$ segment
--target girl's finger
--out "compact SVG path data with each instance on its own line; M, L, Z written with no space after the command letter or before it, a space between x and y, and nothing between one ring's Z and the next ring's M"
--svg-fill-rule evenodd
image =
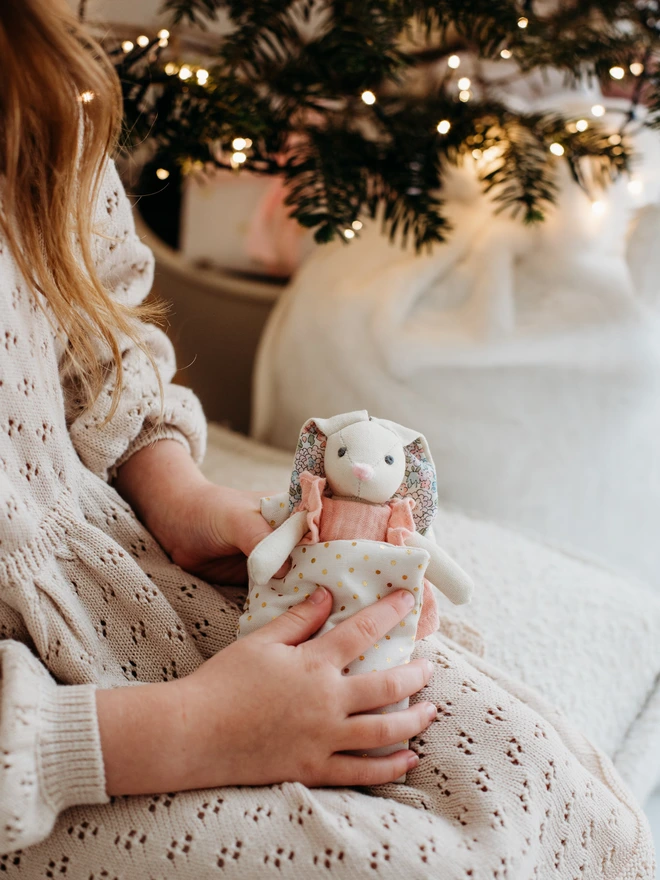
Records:
M318 587L309 598L295 605L266 625L250 634L245 638L271 643L283 643L291 646L300 644L310 638L323 624L329 615L332 608L331 594L325 587Z
M417 659L408 664L388 670L361 674L348 677L345 681L348 702L347 709L348 714L361 713L393 704L421 690L431 679L435 666L428 659Z
M405 741L425 730L437 716L437 708L433 703L422 702L403 710L384 713L355 716L346 720L343 726L342 738L345 743L344 748L350 750L370 749L393 745L399 743L404 747Z
M382 757L362 757L339 754L334 755L330 758L324 777L317 785L334 786L370 786L393 782L418 765L419 760L416 754L410 750L403 749L393 754Z
M374 604L360 611L308 645L306 649L315 653L339 668L343 668L375 643L405 617L413 608L415 601L412 593L406 590L398 590Z

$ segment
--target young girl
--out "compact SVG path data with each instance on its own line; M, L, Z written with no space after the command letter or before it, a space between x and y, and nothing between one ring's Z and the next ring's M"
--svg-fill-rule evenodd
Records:
M269 530L252 495L208 484L194 464L203 455L205 427L200 405L189 391L169 384L174 368L171 348L162 332L137 320L152 281L153 260L134 232L129 205L108 153L119 130L119 87L111 67L89 44L84 51L73 15L53 0L10 0L0 8L0 163L3 201L0 282L2 300L0 516L3 725L14 715L25 724L20 736L1 740L19 766L0 778L0 811L19 814L0 829L4 852L48 835L57 811L72 804L102 802L108 795L168 791L239 783L260 784L294 780L322 785L388 782L418 762L411 750L377 760L336 754L407 739L429 725L434 705L423 702L399 714L384 734L377 717L359 714L389 701L392 692L410 696L429 680L431 668L426 660L369 679L369 685L341 676L340 668L405 615L408 593L402 592L329 636L293 652L286 647L305 641L322 623L330 610L330 594L321 588L306 604L254 637L234 645L235 609L219 593L186 572L221 582L236 553L248 553ZM33 780L30 798L18 797L26 774ZM93 93L93 101L80 102L82 92ZM131 506L150 534L134 519Z
M340 670L406 616L410 594L400 590L317 640L307 641L330 614L330 595L322 586L309 600L237 644L233 636L240 611L211 583L229 583L243 570L240 561L269 532L252 495L209 484L195 467L204 452L205 424L199 404L188 390L169 384L175 369L170 345L141 305L152 283L153 257L135 236L130 207L110 159L121 119L118 83L112 69L61 0L2 0L0 7L0 838L0 869L27 877L204 877L226 872L248 877L267 869L305 873L313 868L356 877L390 867L409 876L427 876L445 865L481 865L479 852L500 865L501 847L477 836L464 817L492 824L493 810L469 807L477 792L472 775L451 768L478 750L468 732L442 763L437 756L442 730L388 757L366 758L345 753L404 741L425 729L438 713L452 717L450 689L468 681L487 699L516 706L519 741L533 752L536 714L435 641L423 649L435 662L421 658L391 671L344 678ZM383 785L408 772L411 786L383 786L388 802L345 790L313 792L303 786ZM368 712L413 694L429 683L434 668L433 701L417 700L405 711L384 717ZM522 814L515 833L538 841L541 816ZM490 734L506 742L511 729L504 723ZM471 692L471 711L488 716ZM426 755L425 773L415 777L420 754ZM556 732L545 733L561 752Z

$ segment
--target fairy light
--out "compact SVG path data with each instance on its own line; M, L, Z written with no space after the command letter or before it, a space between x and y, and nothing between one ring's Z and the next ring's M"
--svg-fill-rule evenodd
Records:
M596 104L591 107L591 112L593 116L598 118L603 116L605 113L605 109L603 105L599 104Z
M468 90L471 84L471 80L467 77L463 77L458 80L458 86L459 90Z
M237 137L232 140L232 148L236 151L241 151L245 149L247 145L246 139L241 137Z
M444 119L439 122L437 126L437 131L441 134L446 134L450 130L451 124L448 120Z
M236 165L241 165L247 161L247 156L244 152L240 151L235 151L232 156L232 162Z
M482 156L482 150L478 148L476 148L472 150L472 155L474 159L480 159Z
M608 142L613 145L617 145L621 143L622 137L618 134L613 134L608 137Z
M493 161L499 157L501 153L501 147L493 145L483 151L483 159L487 162Z
M90 90L86 90L80 94L80 101L83 103L89 103L94 100L95 96L94 91Z
M563 146L559 142L554 142L550 145L549 149L552 154L559 157L563 155L565 151Z
M149 43L150 41L148 36L144 35L141 35L137 37L136 41L138 46L142 48L146 47Z
M617 65L610 68L609 73L612 78L618 80L622 80L625 75L625 71L623 67Z
M590 125L586 119L580 119L575 123L575 127L577 131L582 132L586 131Z
M364 103L368 105L372 105L376 103L376 97L374 93L370 90L366 90L361 93L361 98Z
M159 180L165 180L170 177L170 173L168 169L162 168L158 168L156 171L156 175Z
M640 76L644 71L644 65L640 62L632 62L629 66L630 73L634 76Z
M526 17L523 16L518 19L517 23L519 28L524 29L528 27L529 21Z
M164 68L165 73L170 76L177 73L177 65L169 61Z
M512 54L511 50L505 48L501 50L500 55L501 58L507 60L511 58Z
M345 239L350 240L354 238L355 238L355 233L352 228L348 228L343 231L343 235Z
M122 42L121 46L123 51L127 53L131 52L133 50L134 46L133 42L129 40L125 40L127 41Z
M468 90L463 90L459 92L459 100L464 103L468 102L470 100L471 96L471 92Z
M159 47L164 48L168 46L170 41L166 38L160 38L158 42Z
M351 225L353 230L360 231L363 227L363 222L357 219L353 221Z
M448 66L453 69L457 69L460 65L460 58L457 54L452 54L447 61Z
M595 216L599 217L603 215L605 211L605 207L606 207L604 202L600 200L592 201L591 208L592 212Z
M166 29L161 29L158 33L157 35L159 39L169 39L170 35L170 32Z
M208 71L204 69L199 69L196 73L197 82L201 85L206 85L209 75Z
M185 81L189 79L193 75L191 69L186 66L182 66L179 72L179 78Z
M633 195L638 195L642 193L643 189L642 181L638 179L633 179L629 181L627 187L628 191Z

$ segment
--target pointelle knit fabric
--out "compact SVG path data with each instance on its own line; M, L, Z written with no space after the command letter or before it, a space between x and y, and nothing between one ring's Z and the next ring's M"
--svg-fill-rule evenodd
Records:
M432 699L439 717L412 745L421 758L406 783L367 790L310 790L295 782L260 788L237 788L107 799L94 698L95 687L131 686L185 676L234 639L240 609L232 599L236 591L215 588L175 567L108 482L119 463L159 436L179 440L199 461L204 451L206 424L193 394L169 383L175 370L172 350L163 333L151 327L145 332L165 384L165 420L157 432L153 426L160 406L156 377L144 354L126 342L121 406L111 422L104 425L113 379L92 409L80 417L73 408L77 377L61 373L62 349L47 315L20 276L6 243L0 242L0 747L0 871L21 878L181 878L282 876L489 878L651 878L654 857L645 821L608 760L541 698L450 641L435 634L418 644L415 653L435 662L434 679L416 699ZM104 235L97 238L95 257L103 283L125 302L137 303L149 292L153 259L135 235L129 205L113 164L108 162L94 219Z

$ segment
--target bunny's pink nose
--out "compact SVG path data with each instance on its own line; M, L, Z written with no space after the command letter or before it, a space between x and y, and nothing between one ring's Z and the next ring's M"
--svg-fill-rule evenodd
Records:
M360 481L368 481L372 479L375 474L371 465L363 463L355 463L352 468L352 472Z

